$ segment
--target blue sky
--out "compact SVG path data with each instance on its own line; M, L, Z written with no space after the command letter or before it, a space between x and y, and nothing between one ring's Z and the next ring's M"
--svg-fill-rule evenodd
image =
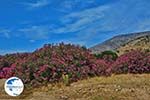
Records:
M46 43L57 43L61 42L78 44L83 45L90 47L98 43L100 43L116 35L133 32L150 31L150 0L0 0L0 54L10 53L15 52L25 52L32 51L40 47Z

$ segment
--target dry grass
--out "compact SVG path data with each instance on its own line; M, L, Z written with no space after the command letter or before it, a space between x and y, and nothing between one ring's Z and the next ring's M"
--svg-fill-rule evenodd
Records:
M98 77L92 78L85 80L80 81L73 83L69 86L65 86L61 83L53 85L51 84L38 88L37 88L30 90L25 90L24 94L20 97L14 99L23 98L29 100L29 99L36 100L149 100L150 96L150 74L146 74L136 75L128 74L126 75L113 75L110 77ZM2 95L1 91L0 94L1 95Z
M121 47L116 50L119 51L118 55L121 55L128 52L132 50L149 50L150 48L150 37L144 37L136 39L132 41L131 41L124 46Z

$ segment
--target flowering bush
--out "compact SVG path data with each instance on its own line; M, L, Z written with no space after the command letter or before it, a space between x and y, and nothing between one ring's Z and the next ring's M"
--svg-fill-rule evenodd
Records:
M24 58L25 59L20 59L15 62L17 66L16 68L15 75L16 75L22 79L26 84L31 83L31 85L41 84L47 82L56 82L63 81L63 75L67 75L69 77L69 81L74 82L72 81L77 81L77 80L95 76L105 75L105 71L107 67L108 69L107 63L104 62L104 60L97 60L89 50L84 47L76 46L69 44L64 44L62 43L58 45L50 45L48 44L43 47L44 48L39 49L34 52L29 56Z
M12 63L11 67L5 67L1 68L0 73L0 79L3 78L8 78L13 76L14 75L15 67L17 67L13 64Z
M23 54L18 53L16 54L6 54L5 56L1 56L0 59L0 79L3 78L8 78L14 75L16 69L16 65L15 62L20 59L24 59L23 58L28 56L30 54L28 53L21 53Z
M90 77L105 75L106 76L111 74L112 73L120 74L121 73L150 73L150 52L133 51L128 53L124 54L117 58L115 54L115 59L111 60L112 59L104 59L107 58L111 58L113 57L108 57L102 56L102 58L96 58L89 50L84 47L77 46L69 44L65 44L61 43L62 44L54 45L47 44L42 48L38 49L34 52L33 53L13 54L4 56L0 56L0 79L3 78L8 78L14 76L16 76L22 79L24 83L33 86L35 86L48 83L61 82L69 83L72 82Z
M121 55L114 63L112 66L112 70L113 72L118 74L119 73L150 73L150 54L149 52L135 51L131 51L131 52Z

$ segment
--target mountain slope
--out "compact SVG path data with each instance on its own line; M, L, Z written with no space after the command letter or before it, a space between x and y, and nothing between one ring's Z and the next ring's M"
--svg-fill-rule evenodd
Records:
M129 50L126 48L128 44L131 48L131 45L133 49L134 48L138 45L139 45L140 43L141 47L140 46L137 48L143 48L144 45L146 48L150 48L150 31L146 31L148 32L131 33L132 34L119 35L112 38L102 43L92 47L92 48L89 49L92 50L93 53L99 53L103 51L110 50L114 51L123 50L123 48L122 47L126 46L125 48L127 49L125 50ZM122 49L119 49L120 48Z
M143 36L141 37L131 41L123 46L117 49L117 50L119 54L123 54L130 51L131 50L148 50L149 52L150 48L150 36Z

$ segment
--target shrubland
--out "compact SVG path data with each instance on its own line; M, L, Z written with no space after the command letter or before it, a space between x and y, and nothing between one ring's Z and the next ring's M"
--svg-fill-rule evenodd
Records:
M8 54L4 56L0 56L0 78L8 78L14 76L21 78L26 85L27 86L38 86L44 84L50 83L63 82L66 84L76 81L89 78L89 77L100 76L108 76L114 73L114 74L135 73L133 74L142 73L150 73L150 52L146 51L141 51L135 50L124 54L118 57L116 53L114 52L109 51L103 52L100 54L92 54L92 52L86 48L77 45L60 43L60 44L55 45L47 44L42 47L43 48L38 49L32 53L26 53Z

